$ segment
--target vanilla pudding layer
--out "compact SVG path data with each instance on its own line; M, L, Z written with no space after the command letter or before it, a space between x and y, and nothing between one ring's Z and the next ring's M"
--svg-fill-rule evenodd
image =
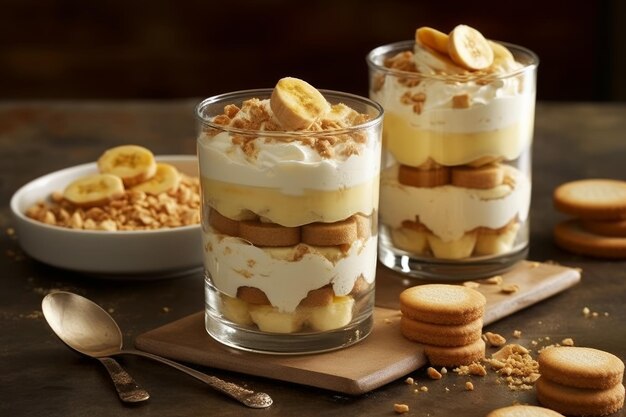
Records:
M280 189L261 187L247 186L201 177L204 202L223 215L234 220L249 220L252 213L279 225L289 227L295 227L316 222L330 223L340 221L349 217L356 213L368 215L372 214L378 206L379 180L377 175L360 184L347 188L340 188L330 191L310 189L302 190L300 195L285 194Z
M392 229L397 229L403 226L403 221L420 222L437 238L443 242L457 241L478 228L502 229L516 219L522 224L527 220L530 203L531 186L529 179L517 169L506 166L506 176L511 178L514 185L502 184L490 189L473 189L447 185L430 188L408 186L398 183L398 164L384 170L381 177L380 223Z
M462 118L474 119L477 125L488 116L471 116L472 113L476 113L475 108L464 110L439 110L419 117L426 123L416 123L413 115L403 115L389 109L385 115L383 135L386 149L400 164L417 167L427 162L429 158L442 165L449 166L465 165L485 157L501 158L505 160L515 160L531 146L534 118L533 113L534 99L522 107L513 106L511 113L519 115L519 119L515 123L492 130L473 130L470 122L464 132L446 131L445 127L449 120L458 119L457 114L464 112Z
M366 239L356 239L346 251L331 247L320 248L303 244L286 248L257 247L242 239L217 233L210 227L203 235L205 251L205 268L210 273L214 286L225 296L236 298L238 287L254 287L264 292L272 307L281 313L293 313L310 291L330 285L336 297L349 296L360 276L370 285L374 282L376 267L377 236L371 236ZM302 255L302 246L307 248Z

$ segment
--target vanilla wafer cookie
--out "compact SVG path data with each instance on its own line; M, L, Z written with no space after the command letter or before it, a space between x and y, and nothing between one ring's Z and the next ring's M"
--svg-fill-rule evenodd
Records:
M589 220L581 219L581 226L588 232L603 236L612 237L626 237L626 220L608 221L593 220Z
M481 293L473 289L457 285L439 284L427 284L412 287L405 290L400 294L400 304L403 315L411 319L434 324L460 325L469 323L483 317L486 300Z
M478 319L466 324L458 325L449 325L433 324L411 319L403 315L400 322L400 328L402 333L407 339L435 346L446 346L451 347L468 345L474 342L481 337L483 322L482 318Z
M504 170L500 164L490 164L479 167L461 166L452 168L451 173L451 181L452 185L459 187L475 189L490 189L502 184L505 176Z
M603 258L613 258L615 259L626 258L626 237L612 237L602 236L583 230L580 219L572 219L557 224L554 229L554 237L556 244L566 250L579 254L588 255Z
M400 165L398 173L398 182L401 184L414 187L422 187L429 188L441 186L448 184L450 181L450 169L443 166L431 169L422 169L404 165Z
M551 347L543 350L539 356L538 361L542 377L563 385L582 388L603 389L609 388L622 382L624 371L624 364L617 356L601 350L583 347Z
M329 285L313 290L309 291L306 297L301 301L299 305L303 307L315 307L324 306L332 303L333 301L334 293L332 287Z
M314 246L336 246L350 244L358 239L358 234L357 223L354 217L351 217L346 220L332 223L322 223L320 222L312 223L302 226L302 242Z
M355 220L356 224L357 232L357 237L364 240L369 238L372 234L373 223L371 216L366 216L359 214L353 216Z
M564 417L563 415L553 410L547 408L535 406L520 404L501 408L492 411L485 417Z
M567 415L578 416L603 416L614 413L623 407L625 392L624 386L620 383L610 388L604 389L596 389L580 388L567 386L553 382L543 376L535 382L537 398L541 404L554 410Z
M243 221L239 223L239 236L244 239L257 246L279 247L288 246L293 246L300 243L300 227L287 227L272 223L266 223L258 221Z
M237 298L251 304L258 305L269 305L270 302L265 293L261 290L255 287L242 286L237 289Z
M429 345L424 345L424 352L431 365L438 366L453 366L468 365L473 362L484 360L486 344L480 337L479 339L472 343L464 346L454 347L445 347Z
M217 231L222 234L233 236L238 236L239 232L239 221L231 219L225 216L221 215L218 211L214 209L210 209L209 216L209 224Z
M599 220L615 220L626 219L626 181L607 179L587 179L565 183L556 188L553 195L554 205L558 211L586 219Z

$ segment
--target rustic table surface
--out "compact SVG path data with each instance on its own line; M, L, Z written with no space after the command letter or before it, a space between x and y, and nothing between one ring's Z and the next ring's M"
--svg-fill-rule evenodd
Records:
M409 404L412 416L485 416L489 410L517 402L536 404L534 391L511 392L491 374L484 378L473 378L475 391L464 391L464 379L452 374L439 381L429 381L422 369L411 374L419 384L429 387L428 392L417 393L401 379L357 398L319 389L207 368L199 369L271 394L276 404L266 410L249 410L179 372L140 358L123 357L119 360L151 395L149 402L134 406L124 406L117 398L107 375L99 363L73 354L52 333L41 314L41 298L55 288L77 292L110 309L124 332L125 344L130 346L137 335L203 309L203 279L199 272L175 279L143 281L104 280L51 267L28 258L20 251L19 238L11 233L13 222L7 205L12 194L22 185L39 176L69 166L94 161L106 147L131 143L147 146L157 154L194 154L195 148L193 107L197 100L131 102L0 102L0 247L0 416L135 416L324 415L328 416L393 415L393 403ZM626 104L585 104L539 103L537 108L533 162L533 183L530 260L551 261L583 269L582 284L489 326L486 330L508 335L516 328L524 331L519 343L530 346L531 340L558 341L570 336L577 345L596 347L626 359L626 262L594 259L571 254L554 247L550 229L563 217L552 209L551 192L560 182L587 177L626 178ZM598 317L583 317L583 307L600 313ZM614 415L626 416L624 409Z

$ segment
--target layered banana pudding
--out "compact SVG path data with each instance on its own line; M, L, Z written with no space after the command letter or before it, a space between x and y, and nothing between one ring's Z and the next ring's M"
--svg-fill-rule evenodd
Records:
M465 260L499 256L522 250L527 246L527 220L530 201L530 152L534 122L536 57L531 52L485 39L481 33L469 26L459 25L448 34L427 27L417 28L415 42L406 42L379 48L370 54L370 96L385 108L384 131L384 165L381 177L381 196L380 217L383 241L417 259Z
M236 327L274 333L323 332L341 328L371 313L376 264L377 240L376 216L378 204L381 138L379 123L373 124L372 115L358 112L342 102L333 103L308 83L293 77L279 80L269 98L255 95L223 102L222 113L215 115L205 109L202 118L207 120L199 136L198 143L203 201L203 232L207 286L208 313L214 320L225 320Z

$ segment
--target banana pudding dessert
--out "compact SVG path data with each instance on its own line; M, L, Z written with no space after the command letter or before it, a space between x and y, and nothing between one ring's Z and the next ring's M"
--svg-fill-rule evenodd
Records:
M528 216L531 189L530 172L530 153L534 123L536 56L526 49L486 39L480 32L466 25L458 25L449 34L427 27L417 29L414 40L375 48L368 56L370 71L370 96L385 108L383 166L381 176L381 201L380 210L381 236L379 257L385 265L411 274L437 277L457 270L459 279L484 276L502 271L526 255L528 239Z
M198 141L202 195L202 216L206 277L206 328L214 338L229 345L252 350L289 352L325 350L356 342L370 331L377 248L376 218L378 206L382 109L370 100L342 93L318 90L298 78L283 78L270 90L254 90L232 93L205 100L197 108L201 126Z

